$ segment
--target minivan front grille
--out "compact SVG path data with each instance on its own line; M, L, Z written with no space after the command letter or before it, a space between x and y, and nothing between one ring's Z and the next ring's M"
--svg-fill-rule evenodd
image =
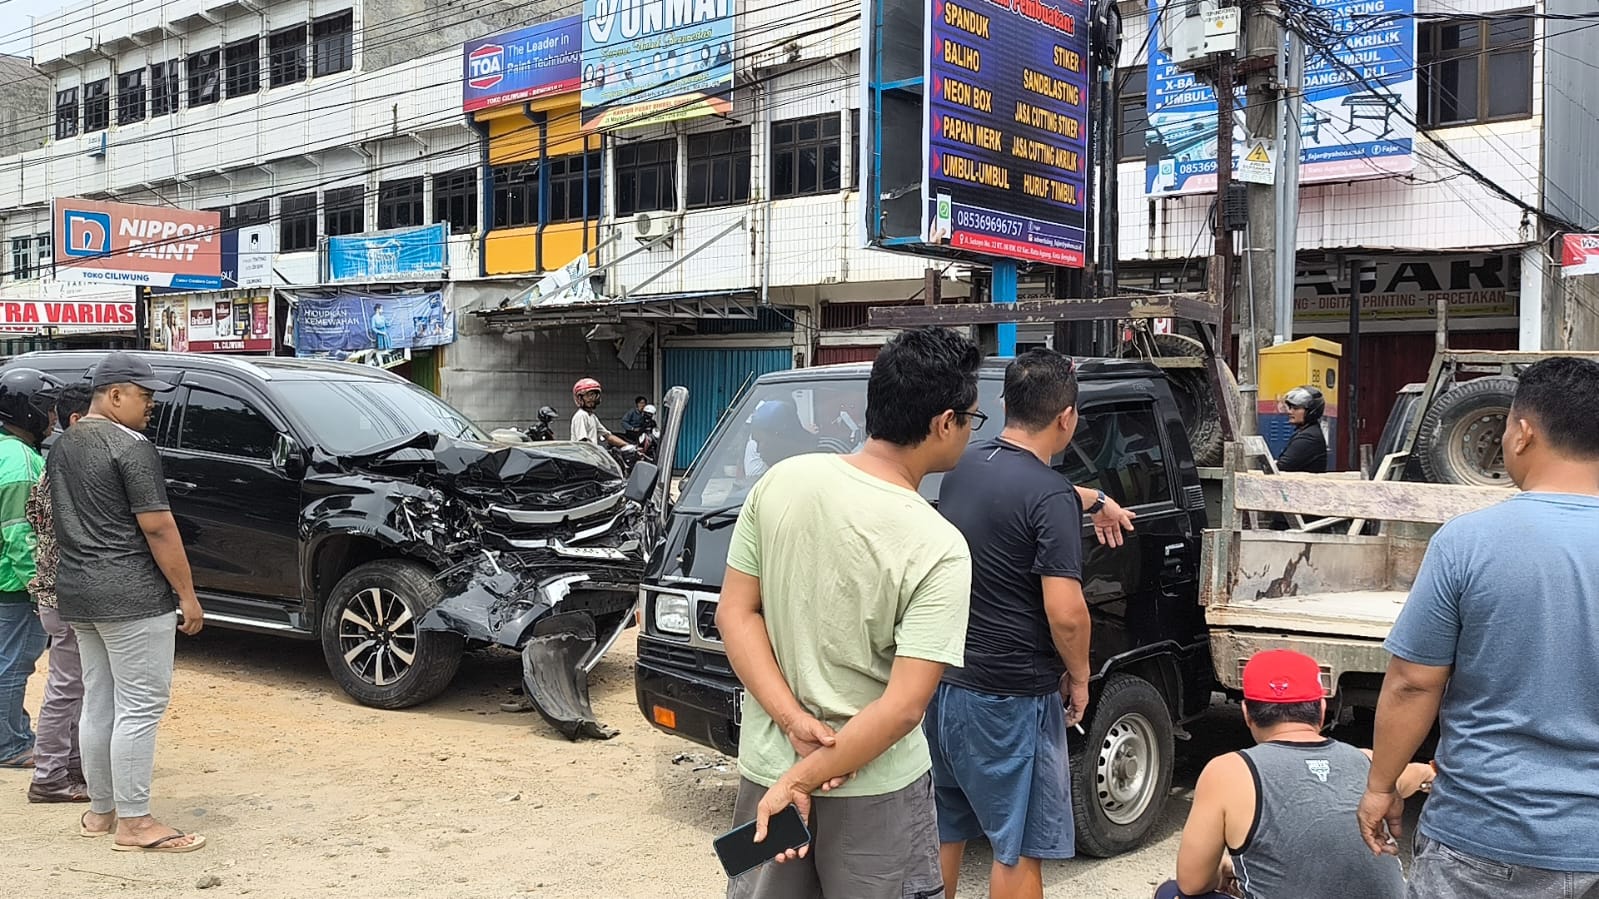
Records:
M722 642L720 633L715 620L718 606L715 601L707 600L699 600L696 604L696 628L700 637L705 640L720 644Z

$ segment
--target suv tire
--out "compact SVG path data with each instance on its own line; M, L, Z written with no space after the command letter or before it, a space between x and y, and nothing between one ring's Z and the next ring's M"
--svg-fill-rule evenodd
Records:
M442 595L431 571L415 562L382 559L355 568L337 583L325 604L322 617L321 640L326 661L336 681L344 691L363 705L387 710L411 707L436 697L449 685L460 665L465 646L464 636L446 632L421 630L418 625L427 611L437 604Z
M1109 677L1096 702L1087 733L1070 751L1071 796L1078 849L1085 855L1104 858L1123 853L1140 845L1163 814L1172 779L1174 751L1173 728L1167 704L1157 688L1141 678L1123 674Z

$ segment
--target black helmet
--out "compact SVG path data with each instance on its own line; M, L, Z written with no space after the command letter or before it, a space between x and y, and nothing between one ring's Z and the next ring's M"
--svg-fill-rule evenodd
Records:
M557 410L548 405L543 405L538 411L538 417L541 422L547 423L554 420L558 415Z
M1307 423L1313 423L1319 421L1325 411L1325 402L1323 394L1319 388L1313 386L1305 385L1291 389L1283 398L1284 404L1292 408L1305 409Z
M51 408L61 385L60 381L38 370L29 368L12 368L0 375L0 422L12 425L31 434L38 440L48 435Z

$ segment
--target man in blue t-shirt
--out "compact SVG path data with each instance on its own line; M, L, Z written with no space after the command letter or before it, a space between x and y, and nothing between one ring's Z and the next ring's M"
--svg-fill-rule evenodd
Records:
M1074 854L1065 729L1080 720L1088 702L1090 618L1082 590L1083 512L1090 512L1102 541L1118 546L1133 517L1097 490L1075 487L1050 465L1067 448L1077 427L1077 384L1069 357L1044 349L1020 355L1007 367L1004 390L1005 429L996 439L974 442L940 486L939 511L964 534L972 556L973 579L964 667L947 670L923 721L931 752L946 896L953 897L966 841L987 836L994 853L989 894L996 899L1042 895L1041 859L1068 859Z
M1523 492L1495 506L1455 518L1437 532L1385 648L1392 654L1377 711L1373 765L1357 817L1371 850L1394 853L1403 807L1395 793L1395 780L1439 719L1438 776L1420 821L1409 893L1411 899L1439 897L1599 897L1599 777L1594 760L1599 741L1599 706L1592 691L1599 682L1599 558L1594 551L1599 514L1599 361L1557 356L1528 367L1521 375L1502 440L1506 470Z

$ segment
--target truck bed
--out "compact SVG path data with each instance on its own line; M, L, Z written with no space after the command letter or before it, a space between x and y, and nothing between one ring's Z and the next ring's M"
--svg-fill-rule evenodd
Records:
M1247 599L1235 597L1223 604L1207 607L1206 620L1214 627L1359 637L1381 640L1386 637L1407 596L1405 591L1362 590Z

